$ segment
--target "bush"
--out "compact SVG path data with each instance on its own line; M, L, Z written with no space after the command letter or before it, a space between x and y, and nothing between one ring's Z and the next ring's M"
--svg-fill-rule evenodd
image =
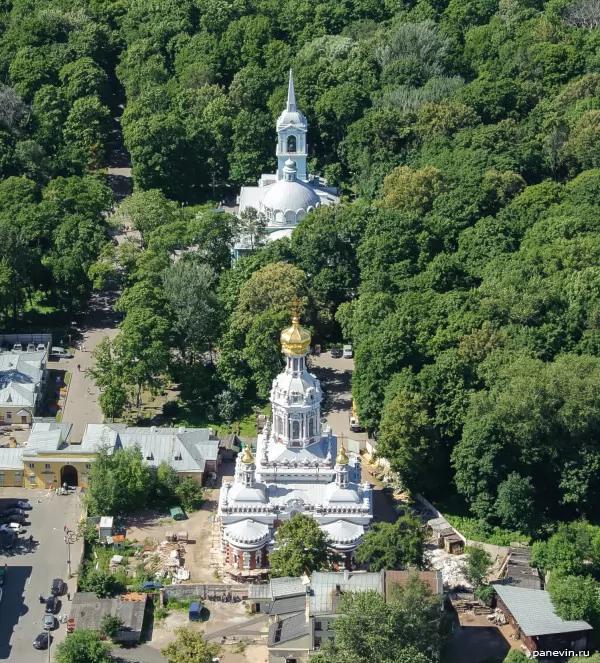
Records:
M186 478L179 483L175 490L175 493L181 503L182 508L187 512L191 512L200 509L204 500L204 489L198 482L191 478Z
M118 617L114 615L110 614L105 614L101 620L100 628L100 632L112 640L113 640L122 628L124 624L122 620Z

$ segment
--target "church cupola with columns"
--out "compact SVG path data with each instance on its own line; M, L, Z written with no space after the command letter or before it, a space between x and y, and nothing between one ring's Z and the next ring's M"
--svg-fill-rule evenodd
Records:
M278 180L284 179L284 169L286 162L291 159L295 162L297 170L297 178L302 181L308 181L307 160L308 151L307 138L308 123L305 117L298 108L296 103L293 73L290 69L288 87L288 94L286 107L279 117L277 123L277 131L278 137L276 154L278 162L277 176Z
M285 371L274 379L271 394L271 400L273 416L272 436L278 442L288 447L307 447L321 437L321 417L320 409L323 396L319 381L307 370L306 357L309 351L311 340L311 333L301 326L296 312L293 317L291 326L283 330L280 337L282 348L286 363Z
M335 482L338 487L343 488L347 488L349 483L349 459L344 446L344 441L342 436L340 449L336 459L336 463L334 468L335 472Z
M251 488L255 486L255 476L256 466L254 457L249 446L245 445L243 452L240 458L240 468L241 480L244 487Z

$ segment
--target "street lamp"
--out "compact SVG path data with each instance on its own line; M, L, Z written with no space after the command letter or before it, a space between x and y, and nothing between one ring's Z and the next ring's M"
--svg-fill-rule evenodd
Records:
M68 569L68 577L71 578L71 545L75 543L77 539L77 533L67 528L66 524L64 527L64 541L68 548L68 557L67 561Z

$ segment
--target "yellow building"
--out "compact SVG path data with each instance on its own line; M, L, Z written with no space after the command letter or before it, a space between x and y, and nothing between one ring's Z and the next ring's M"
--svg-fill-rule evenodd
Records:
M181 478L192 478L202 484L206 475L218 471L220 440L211 429L163 428L129 428L120 424L88 424L81 444L69 444L70 423L40 422L33 424L29 438L24 447L14 448L0 448L0 487L27 487L41 489L57 488L65 484L87 488L89 472L99 449L105 447L112 449L138 447L147 465L155 469L164 461L175 469Z

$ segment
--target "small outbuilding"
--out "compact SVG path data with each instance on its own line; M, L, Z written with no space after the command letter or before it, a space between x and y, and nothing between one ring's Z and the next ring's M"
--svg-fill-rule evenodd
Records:
M99 537L101 541L105 541L107 537L112 536L113 532L114 517L105 516L100 518L99 527Z
M146 594L129 594L114 598L100 599L92 592L76 592L73 597L68 625L70 631L85 629L96 631L100 631L103 617L108 614L118 617L123 622L123 626L114 639L118 642L139 642L142 632L142 628L147 598Z
M566 650L582 651L587 649L587 638L593 627L583 620L564 620L556 614L549 593L544 590L498 584L494 584L496 605L504 614L507 620L521 638L530 652L535 652Z

